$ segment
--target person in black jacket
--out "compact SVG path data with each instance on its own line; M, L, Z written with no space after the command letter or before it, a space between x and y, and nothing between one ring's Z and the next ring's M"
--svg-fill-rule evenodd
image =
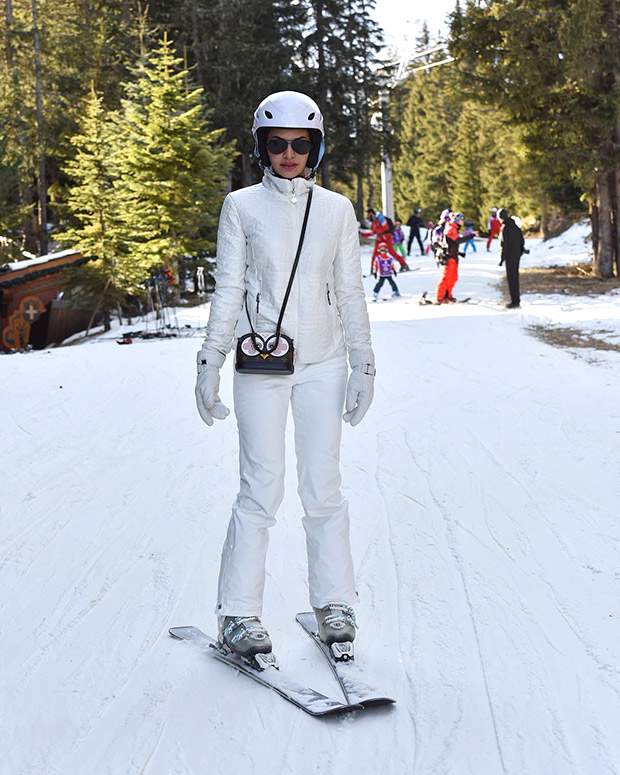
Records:
M424 248L420 233L420 229L423 225L423 221L420 216L421 208L417 207L414 213L408 220L406 225L410 228L407 249L407 254L409 257L412 244L414 238L417 239L420 249L420 255L424 255Z
M511 301L505 307L512 309L520 307L519 275L519 266L521 255L525 252L524 245L524 238L521 230L509 215L506 209L501 209L497 215L502 224L500 234L501 258L499 266L506 265L506 275Z

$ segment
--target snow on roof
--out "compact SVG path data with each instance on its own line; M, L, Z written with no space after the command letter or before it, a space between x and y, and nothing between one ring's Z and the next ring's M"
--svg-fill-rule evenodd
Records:
M66 250L48 254L30 259L20 260L22 261L9 262L8 265L11 271L24 269L33 266L46 263L55 259L64 257L78 253L75 249L68 249Z

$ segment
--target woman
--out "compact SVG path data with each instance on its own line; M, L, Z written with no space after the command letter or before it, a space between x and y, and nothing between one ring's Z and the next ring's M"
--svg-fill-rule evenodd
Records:
M223 203L218 230L216 289L212 299L206 337L198 355L197 406L207 426L229 414L219 397L219 372L235 339L254 331L268 335L274 333L288 285L310 193L312 197L299 263L282 322L282 332L293 339L296 352L294 373L273 375L235 372L233 393L240 443L240 484L222 553L217 602L220 647L235 652L257 667L275 663L270 638L261 621L268 533L284 493L285 423L290 404L294 420L299 494L304 510L310 601L316 613L320 636L336 655L353 656L355 587L349 539L348 506L340 491L339 457L342 419L356 426L372 402L375 370L360 264L358 228L351 203L343 196L316 186L314 177L324 151L323 119L316 103L304 94L285 90L266 97L254 114L255 153L264 172L262 183L230 193ZM352 371L347 382L346 354Z

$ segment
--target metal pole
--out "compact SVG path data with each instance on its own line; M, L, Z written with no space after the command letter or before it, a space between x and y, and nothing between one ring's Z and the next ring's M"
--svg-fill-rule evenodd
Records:
M392 179L392 167L386 137L389 130L389 119L387 91L387 87L383 86L381 93L381 100L383 143L383 153L381 167L382 203L383 211L386 216L394 220L393 180Z
M392 177L392 170L390 158L386 151L382 160L381 165L382 198L383 206L383 211L386 216L394 220L393 182Z

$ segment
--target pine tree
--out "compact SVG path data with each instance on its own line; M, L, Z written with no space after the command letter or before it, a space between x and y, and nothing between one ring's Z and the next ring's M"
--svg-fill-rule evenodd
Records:
M6 192L9 199L20 198L24 248L35 253L44 248L45 232L41 227L42 210L48 201L37 203L35 192L53 191L62 177L60 168L73 151L67 139L77 132L82 101L93 83L108 105L115 107L118 102L121 81L127 73L127 63L133 59L140 14L129 12L128 0L65 0L58 2L47 0L3 0L4 23L1 27L0 92L3 134L6 141L5 158L15 171L14 190ZM51 219L55 217L53 193L50 199ZM34 10L37 22L35 30Z
M253 154L254 146L251 130L253 113L260 101L270 93L288 89L304 90L308 83L300 74L301 64L298 49L307 12L301 3L275 2L271 0L231 0L216 2L212 0L181 0L173 9L167 0L152 0L148 7L152 23L164 25L175 39L178 53L185 57L199 85L203 87L206 101L212 111L211 117L213 125L224 128L224 141L234 141L238 153L232 173L232 188L254 184L260 179L260 170Z
M476 228L480 227L482 220L484 193L482 187L481 170L485 161L483 144L481 138L479 115L471 105L463 104L457 130L455 146L451 155L453 172L453 188L452 205L455 210L463 213L466 219L473 221Z
M595 272L602 277L610 277L620 257L620 210L616 194L620 180L620 162L618 150L620 118L620 30L616 0L504 0L480 5L469 2L465 11L453 15L451 48L466 76L462 84L472 98L504 109L514 122L525 126L524 138L530 150L542 161L540 172L549 194L569 177L589 194L597 215L592 224L598 228L594 264Z
M128 237L130 255L144 269L172 268L178 282L183 264L192 264L214 246L216 224L233 153L232 146L220 143L222 130L210 130L202 100L202 89L193 86L180 58L175 56L171 42L165 33L159 45L149 56L145 64L138 69L136 80L128 86L119 128L124 150L120 165L123 188L119 190Z
M380 132L373 131L368 113L372 103L378 99L379 77L377 70L378 54L382 41L382 32L370 15L374 2L370 0L350 0L343 2L336 0L306 0L308 23L301 50L309 92L315 97L325 117L326 133L326 151L320 173L322 186L332 187L332 177L347 183L351 183L351 176L355 174L358 190L358 210L362 196L360 191L365 175L364 170L372 153L377 153L380 142Z
M422 208L425 218L435 221L442 210L451 207L454 194L454 174L453 167L457 146L458 125L461 112L461 102L451 83L451 69L442 67L437 67L412 74L405 85L408 92L405 110L406 118L403 125L400 155L395 161L394 170L396 180L395 199L397 210L410 214L417 203Z
M103 312L106 330L110 328L110 312L118 308L128 293L136 293L144 276L127 254L126 237L118 191L120 185L119 162L119 148L114 124L102 105L103 100L93 91L85 104L79 133L70 139L76 150L75 158L65 165L64 172L74 183L69 188L65 207L70 223L59 236L60 243L76 249L94 260L67 274L66 288L68 295L77 305Z

